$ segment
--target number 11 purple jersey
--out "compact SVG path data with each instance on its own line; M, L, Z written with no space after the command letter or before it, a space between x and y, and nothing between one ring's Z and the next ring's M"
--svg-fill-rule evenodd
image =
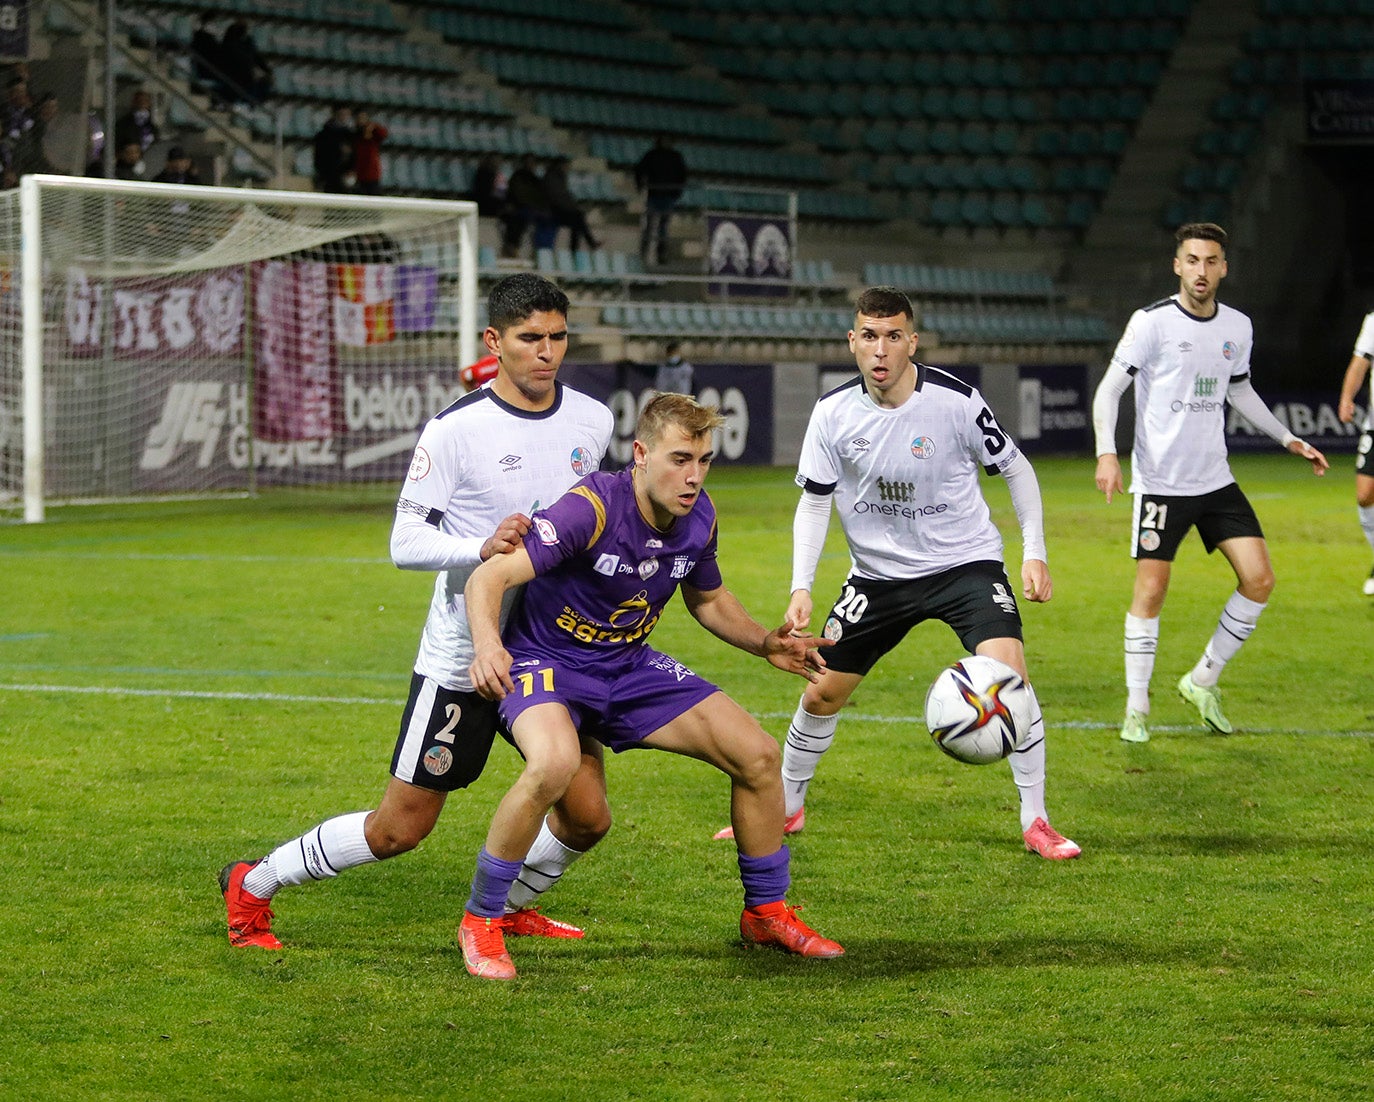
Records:
M659 531L645 520L637 507L630 468L615 473L597 472L587 476L551 506L535 514L523 542L537 570L505 632L506 647L515 657L525 652L557 657L571 666L590 669L643 645L681 581L706 592L723 585L717 562L716 514L713 503L703 490L689 515L677 518L668 531Z

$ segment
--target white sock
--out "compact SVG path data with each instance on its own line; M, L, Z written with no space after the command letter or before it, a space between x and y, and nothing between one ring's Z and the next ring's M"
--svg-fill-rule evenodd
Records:
M819 761L832 744L838 721L838 714L823 717L810 714L799 704L790 724L784 745L782 769L785 797L785 814L790 817L803 807L810 782L814 777Z
M1358 506L1358 512L1360 525L1371 548L1374 549L1374 505L1369 506Z
M1239 651L1257 625L1258 620L1266 605L1246 598L1237 591L1232 593L1221 614L1218 625L1203 654L1191 672L1192 681L1200 687L1215 687L1224 667Z
M1159 630L1159 618L1139 618L1128 613L1125 618L1124 644L1125 662L1125 682L1128 694L1127 708L1147 715L1150 709L1149 690L1158 642Z
M1045 727L1039 703L1032 687L1027 684L1033 710L1033 720L1029 730L1018 747L1008 759L1020 799L1020 819L1023 832L1031 826L1038 817L1048 820L1045 802L1046 764Z
M510 889L506 905L507 913L530 906L542 894L556 884L568 867L584 853L570 848L554 837L545 816L538 836L528 852L517 879Z
M370 811L362 811L336 817L326 821L297 838L278 847L247 873L243 883L244 890L259 898L270 899L281 887L334 877L345 869L378 861L365 840L364 826Z

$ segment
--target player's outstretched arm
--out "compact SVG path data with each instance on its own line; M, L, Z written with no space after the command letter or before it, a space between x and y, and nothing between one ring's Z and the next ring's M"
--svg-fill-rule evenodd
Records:
M1329 463L1322 452L1301 439L1293 439L1287 445L1287 450L1293 454L1306 459L1311 463L1314 474L1319 477L1323 476L1329 468Z
M684 602L694 618L717 638L751 654L762 657L781 670L803 676L813 681L818 680L826 666L819 648L830 645L830 641L792 634L793 622L789 619L771 633L750 616L735 596L723 586L705 592L684 584L681 588Z
M474 689L486 699L500 700L515 688L510 673L512 658L500 639L499 621L502 598L507 590L531 580L535 575L534 567L527 551L522 547L510 553L497 555L475 569L464 587L466 611L474 646L474 659L469 670Z

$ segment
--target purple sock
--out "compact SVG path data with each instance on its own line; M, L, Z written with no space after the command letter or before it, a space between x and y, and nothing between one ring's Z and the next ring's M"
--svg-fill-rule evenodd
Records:
M504 915L506 898L522 867L522 861L508 861L494 857L483 847L479 853L470 896L465 909L474 914L491 919Z
M752 857L739 853L738 860L744 891L745 907L756 907L784 899L790 880L789 868L790 852L788 846L784 845L774 854L760 857Z

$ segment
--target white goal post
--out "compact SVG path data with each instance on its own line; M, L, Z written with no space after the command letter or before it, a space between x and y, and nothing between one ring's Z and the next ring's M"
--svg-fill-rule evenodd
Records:
M371 197L32 175L0 196L0 516L21 511L25 521L41 521L50 503L252 491L262 487L400 481L423 422L462 393L459 370L478 356L477 211L472 202Z

